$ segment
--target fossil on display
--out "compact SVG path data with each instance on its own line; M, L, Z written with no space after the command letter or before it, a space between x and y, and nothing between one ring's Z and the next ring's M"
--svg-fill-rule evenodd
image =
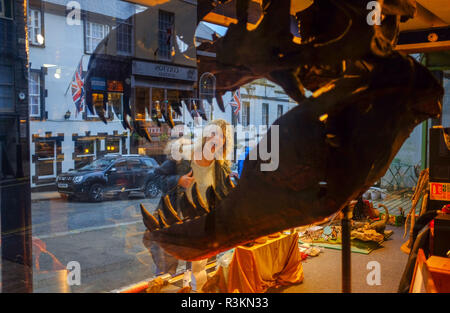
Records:
M274 122L279 131L279 165L275 171L262 171L261 166L271 161L246 159L242 175L237 186L231 186L224 197L220 197L212 190L208 193L215 204L210 210L203 209L201 196L194 194L195 204L185 202L190 208L177 208L169 201L165 201L166 212L160 212L157 217L143 210L144 219L153 239L170 254L185 260L203 259L260 237L320 220L340 210L351 200L356 199L384 175L394 157L415 127L426 119L438 116L441 112L440 100L444 91L430 71L410 57L402 55L394 50L399 31L399 24L413 17L415 10L415 0L391 0L379 1L382 11L380 25L368 22L367 0L317 0L311 5L292 16L290 0L262 1L261 9L262 19L254 30L247 29L249 0L232 1L236 6L237 24L231 24L225 36L203 44L199 49L216 53L216 58L198 57L198 72L210 72L216 76L217 101L223 110L222 95L258 78L266 78L281 86L298 105ZM231 1L198 0L198 21L214 9ZM291 29L291 18L297 19L301 41L295 41ZM254 150L264 144L271 145L273 126ZM137 120L125 126L141 134L142 128ZM178 209L192 214L182 219L175 213ZM309 97L305 97L305 89L314 93ZM125 115L132 110L124 108Z

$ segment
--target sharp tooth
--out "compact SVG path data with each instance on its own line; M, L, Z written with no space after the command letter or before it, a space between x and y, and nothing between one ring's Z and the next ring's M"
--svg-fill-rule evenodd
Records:
M196 207L194 203L188 198L186 193L184 191L181 197L180 208L183 215L185 217L189 219L191 218L195 218L198 215Z
M233 189L236 187L231 178L231 176L229 176L227 177L227 181L229 185L229 187L231 187Z
M170 197L167 195L165 195L163 199L163 206L165 209L165 211L169 213L171 217L176 221L174 222L182 222L182 221L174 209L170 201Z
M221 199L220 197L215 190L216 189L212 186L209 186L206 193L208 203L211 210L216 207Z
M158 210L158 214L161 221L161 222L165 228L168 228L170 226L167 222L165 217L163 213L159 208Z
M156 230L160 228L160 225L157 219L150 213L148 211L144 206L143 204L140 204L141 214L142 214L144 223L147 228L151 231L152 231Z
M192 199L193 199L195 204L198 209L203 210L202 214L203 213L209 213L210 211L207 206L207 205L201 196L199 191L197 183L194 183L194 185L192 189Z

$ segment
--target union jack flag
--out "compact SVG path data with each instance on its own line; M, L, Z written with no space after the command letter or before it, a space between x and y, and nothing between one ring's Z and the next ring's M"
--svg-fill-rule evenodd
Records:
M83 59L81 59L77 69L74 74L71 85L72 92L72 96L74 103L76 107L76 115L84 111L85 100L84 83L82 60Z
M235 115L239 115L238 114L241 108L241 100L240 89L237 89L233 95L233 97L231 103L230 103L232 107L234 116Z

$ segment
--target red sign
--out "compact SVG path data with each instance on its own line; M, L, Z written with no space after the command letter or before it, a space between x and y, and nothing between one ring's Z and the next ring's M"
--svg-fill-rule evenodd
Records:
M119 92L123 92L124 90L123 83L119 81L107 81L107 87L108 91Z
M446 201L450 201L450 183L430 183L430 199L433 200Z

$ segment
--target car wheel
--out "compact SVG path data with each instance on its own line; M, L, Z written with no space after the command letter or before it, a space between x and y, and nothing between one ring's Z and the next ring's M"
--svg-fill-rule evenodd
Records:
M89 199L94 202L99 202L103 201L104 191L104 189L102 185L98 184L93 184L90 189L89 195Z
M158 186L155 182L150 181L150 182L147 183L145 190L145 194L146 198L155 198L160 194L160 190Z

